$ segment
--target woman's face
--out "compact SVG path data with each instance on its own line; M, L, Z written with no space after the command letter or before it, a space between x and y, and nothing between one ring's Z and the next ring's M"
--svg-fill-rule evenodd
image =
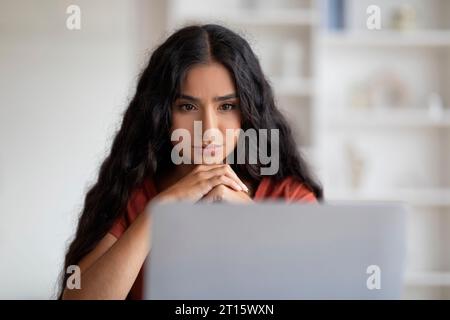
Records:
M190 68L181 84L181 92L172 106L172 126L171 131L178 129L185 129L190 134L191 164L200 159L201 163L223 163L227 155L235 149L238 136L229 134L241 128L241 112L234 82L230 73L224 66L214 62L208 64L199 64ZM194 121L196 121L196 130L194 130ZM228 139L227 136L227 128L233 131L228 130ZM222 136L221 140L218 135Z

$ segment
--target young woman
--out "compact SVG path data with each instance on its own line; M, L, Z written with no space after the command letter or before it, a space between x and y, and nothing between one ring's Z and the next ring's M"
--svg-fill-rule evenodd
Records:
M139 80L135 95L124 115L121 127L114 139L110 153L101 166L97 182L87 193L75 237L67 252L64 271L71 265L78 265L81 270L81 289L66 288L67 274L62 279L60 299L111 299L140 298L142 293L142 266L151 248L151 213L148 205L154 201L223 201L248 203L268 199L282 199L286 201L314 202L322 199L322 190L309 171L307 165L298 152L289 127L275 105L272 90L265 78L257 58L246 41L234 32L217 25L188 26L177 31L155 50ZM262 162L253 163L227 164L227 156L235 152L239 136L219 144L202 138L198 144L190 142L191 156L198 154L202 155L203 164L173 164L172 149L181 141L173 142L170 135L177 129L183 129L194 137L196 120L201 122L203 131L213 129L225 134L226 129L256 129L279 129L279 164L277 173L269 176L261 175ZM274 142L268 139L268 151Z

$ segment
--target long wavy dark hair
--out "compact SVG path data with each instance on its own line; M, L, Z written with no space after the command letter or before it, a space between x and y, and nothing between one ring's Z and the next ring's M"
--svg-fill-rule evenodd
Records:
M319 200L323 199L322 188L312 175L306 163L299 153L290 128L285 119L276 107L272 90L264 75L257 58L246 40L234 32L219 25L208 24L197 26L187 26L174 33L154 51L147 66L143 71L138 82L135 94L124 114L121 126L115 137L109 154L101 165L97 180L87 193L75 236L67 251L61 282L59 297L61 298L67 277L64 271L70 265L76 264L97 245L110 229L117 218L125 213L126 205L132 191L143 183L144 179L154 177L168 168L172 164L170 156L172 145L170 139L171 117L171 107L179 93L181 82L188 69L194 65L213 61L220 63L228 69L234 79L242 115L242 129L279 129L279 171L270 178L278 181L286 177L291 176L301 182L312 191ZM262 178L259 164L232 165L237 174L258 183Z

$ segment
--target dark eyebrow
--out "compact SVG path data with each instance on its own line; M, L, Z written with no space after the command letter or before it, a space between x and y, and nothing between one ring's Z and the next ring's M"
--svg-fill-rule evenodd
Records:
M224 96L215 97L214 100L215 101L224 101L237 98L237 95L235 93L231 93L233 94L229 94Z
M224 96L213 97L215 98L213 100L217 102L218 101L225 101L231 99L237 98L237 96L235 93L231 93L233 94L229 94ZM195 102L200 102L200 99L199 98L183 94L179 94L177 97L177 99L183 99Z
M183 94L180 94L175 98L180 99L184 99L190 101L197 102L201 101L198 98Z

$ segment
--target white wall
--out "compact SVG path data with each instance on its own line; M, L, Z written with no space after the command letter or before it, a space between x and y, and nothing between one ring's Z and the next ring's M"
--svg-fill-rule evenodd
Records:
M74 230L85 192L96 176L97 170L107 151L114 133L120 122L120 116L132 95L139 70L148 58L147 53L157 41L161 40L165 16L164 1L158 0L149 2L144 0L122 1L99 0L51 1L2 0L0 4L0 257L0 298L52 298L67 242ZM81 31L66 30L66 7L75 3L81 7Z

